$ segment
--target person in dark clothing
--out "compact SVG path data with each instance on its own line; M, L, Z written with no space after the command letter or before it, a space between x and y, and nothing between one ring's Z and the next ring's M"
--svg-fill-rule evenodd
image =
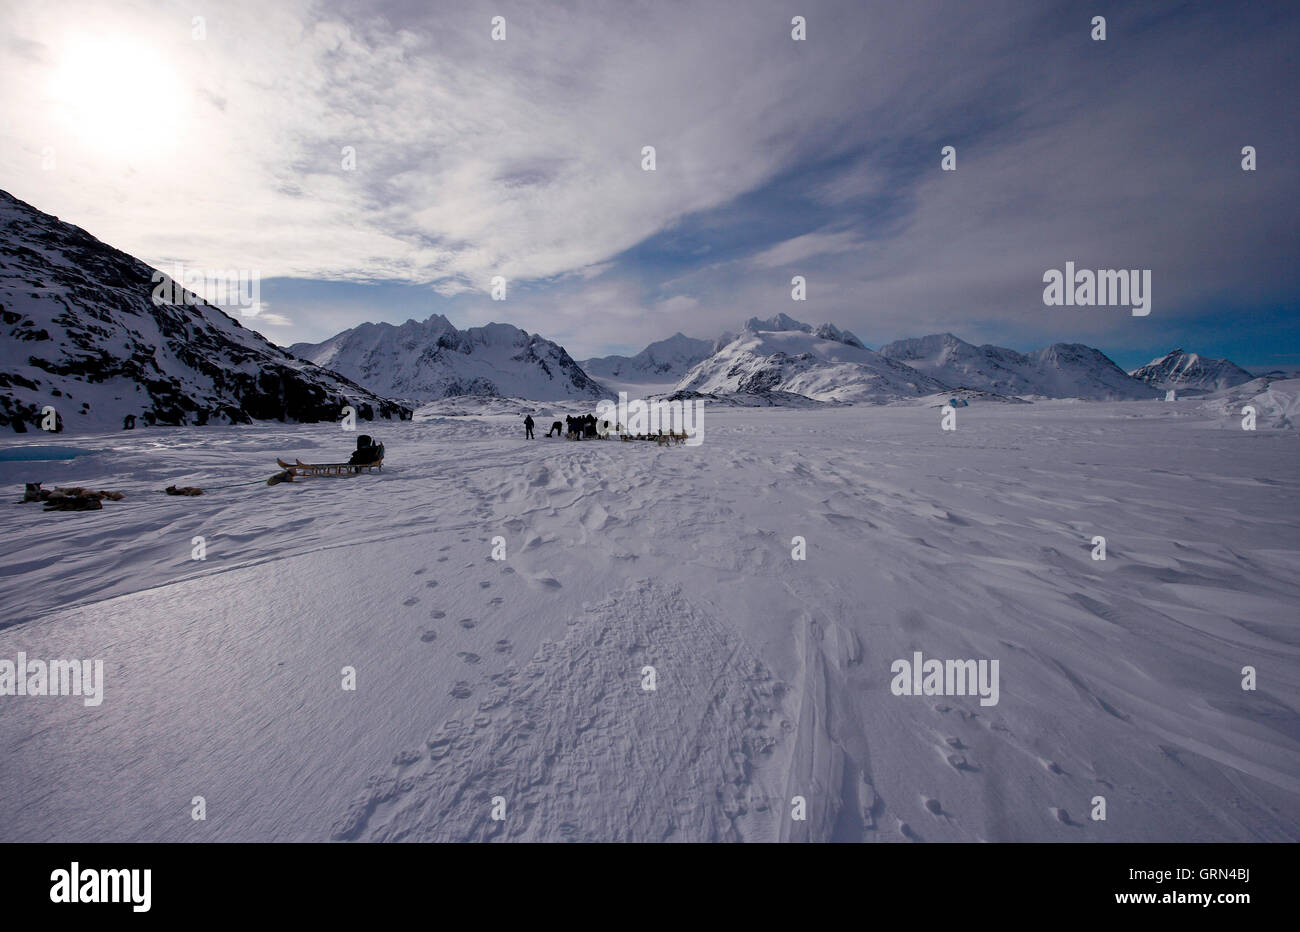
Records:
M524 422L526 433L526 439L534 439L534 422L531 415L527 415Z
M550 430L546 436L550 437L553 435L559 437L563 437L563 426L560 421L554 421Z
M357 448L351 455L348 465L367 465L375 463L383 459L384 455L384 447L382 442L376 442L368 435L359 435L357 439Z

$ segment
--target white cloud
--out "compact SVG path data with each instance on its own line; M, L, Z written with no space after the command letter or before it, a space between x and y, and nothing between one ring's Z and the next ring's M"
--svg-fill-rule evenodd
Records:
M807 260L811 258L851 251L860 248L861 243L857 234L849 231L832 233L824 232L813 232L781 242L751 257L750 263L762 268L778 268Z
M609 18L577 15L560 6L517 16L506 43L490 42L487 18L453 4L396 26L381 19L353 20L306 2L246 2L210 11L204 41L192 40L190 18L161 3L16 5L0 16L0 25L19 42L42 42L46 56L7 54L0 145L16 155L5 173L13 193L148 261L172 258L203 267L257 267L263 275L431 282L444 296L485 287L492 275L533 280L596 267L684 215L724 203L772 176L816 126L817 114L792 105L776 124L771 109L800 94L806 68L782 30L766 30L758 18L738 17L725 42L666 8L636 7ZM93 78L68 62L90 48L100 69L138 59L142 48L158 51L141 74L149 86L168 88L168 106L151 110L157 96L126 81L119 96L98 100L93 127L81 120L74 89ZM658 171L640 171L641 146L657 146ZM39 154L49 145L59 153L56 171L42 171ZM355 150L355 171L342 168L345 145ZM761 73L749 67L756 54L768 63ZM743 71L751 71L744 83L725 77Z

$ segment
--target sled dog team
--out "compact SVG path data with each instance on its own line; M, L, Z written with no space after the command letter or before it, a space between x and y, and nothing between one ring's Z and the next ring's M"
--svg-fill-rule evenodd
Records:
M607 439L612 430L616 432L620 440L627 441L638 440L655 441L660 445L688 442L688 435L685 429L678 431L670 430L666 432L661 428L655 433L639 433L635 435L624 432L621 424L611 425L608 420L598 421L594 415L576 416L566 416L565 423L553 421L550 429L544 437L560 436L570 440L595 439ZM534 428L535 422L529 414L524 421L526 439L535 439Z
M605 439L613 432L622 440L653 440L660 444L679 443L695 446L703 441L703 399L692 399L663 402L627 401L626 392L620 392L617 405L605 399L598 403L596 413L578 416L567 416L563 423L555 419L545 437L560 436L570 440ZM530 413L524 417L525 439L534 439L534 420Z

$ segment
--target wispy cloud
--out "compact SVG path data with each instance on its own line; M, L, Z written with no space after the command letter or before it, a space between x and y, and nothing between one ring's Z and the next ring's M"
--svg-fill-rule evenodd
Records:
M51 51L44 64L11 58L5 70L19 72L23 95L6 95L7 145L21 155L7 169L18 194L62 212L143 257L180 256L189 264L260 267L266 275L435 282L445 294L486 287L492 275L532 280L596 265L692 211L713 207L760 183L781 165L788 146L771 146L764 117L800 66L794 57L742 88L717 86L718 78L744 68L749 56L778 49L782 30L739 27L722 49L667 8L631 6L616 19L553 6L512 16L507 42L490 41L488 6L429 9L364 18L322 4L226 4L205 22L206 38L193 40L190 17L165 6L22 7L7 15L11 35L47 37ZM119 102L123 114L147 114L152 130L136 141L87 138L67 118L76 108L49 96L46 88L69 67L61 56L97 43L107 60L145 46L159 50L156 70L178 89L163 112L150 110L150 96ZM38 153L48 145L59 152L58 171L42 172ZM658 171L640 171L643 145L658 148Z
M763 268L781 268L816 257L825 256L858 250L862 244L854 232L817 232L807 234L784 241L755 254L750 260L753 265Z

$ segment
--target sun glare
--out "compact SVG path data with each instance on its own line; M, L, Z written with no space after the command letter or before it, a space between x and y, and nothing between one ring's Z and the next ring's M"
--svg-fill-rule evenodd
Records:
M146 152L148 145L162 141L174 128L184 100L179 84L180 78L165 55L139 39L120 37L78 37L68 41L59 56L50 90L60 117L70 130L93 146L120 152Z

